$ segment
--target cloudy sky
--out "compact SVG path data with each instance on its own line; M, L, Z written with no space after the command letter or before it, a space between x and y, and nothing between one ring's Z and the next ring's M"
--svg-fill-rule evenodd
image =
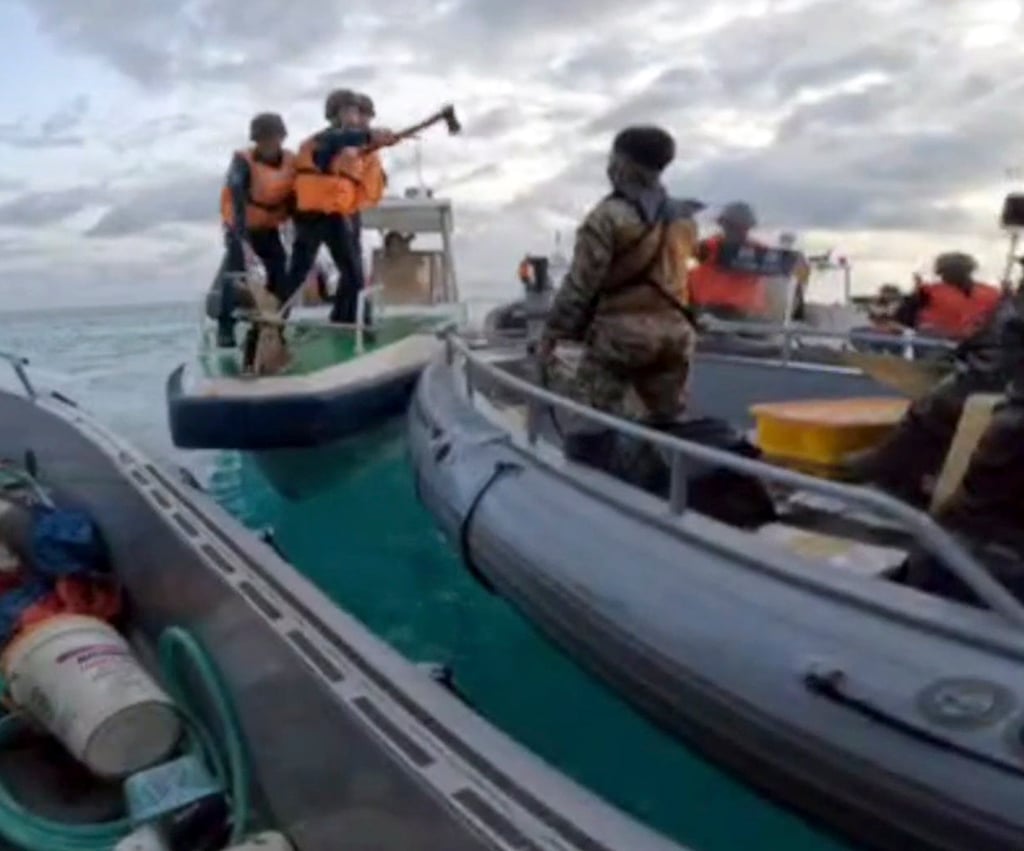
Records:
M574 220L604 191L603 158L613 132L630 122L659 122L676 134L681 155L667 176L673 189L716 205L741 197L755 204L766 233L793 227L809 249L836 247L853 258L860 288L872 288L888 276L903 281L935 251L956 246L977 252L988 274L997 277L1003 245L996 219L1010 169L1024 166L1024 0L708 0L699 4L650 0L345 0L0 0L4 91L0 96L0 306L174 299L203 291L219 258L217 194L230 151L243 142L251 113L268 108L284 114L295 143L318 126L325 91L344 84L374 95L381 125L397 127L454 100L467 131L458 138L430 132L420 142L425 178L455 202L461 278L477 287L511 282L515 262L525 250L549 250L556 228L570 236ZM414 148L390 152L391 185L401 188L415 181Z

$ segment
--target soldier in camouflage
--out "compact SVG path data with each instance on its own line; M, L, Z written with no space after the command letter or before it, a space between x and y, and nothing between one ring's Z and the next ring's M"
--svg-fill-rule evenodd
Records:
M641 402L641 418L653 424L673 420L682 410L696 334L687 310L686 274L697 238L693 215L701 204L670 199L659 178L675 156L673 137L660 128L644 126L624 129L614 140L607 173L614 190L589 213L578 230L571 267L555 297L540 344L540 358L549 360L559 340L583 342L583 356L569 388L570 395L584 404L618 416L630 416L628 399L632 390Z

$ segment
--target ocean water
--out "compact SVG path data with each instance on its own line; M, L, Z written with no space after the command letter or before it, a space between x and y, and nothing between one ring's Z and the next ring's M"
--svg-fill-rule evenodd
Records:
M448 663L460 690L477 710L547 760L608 800L697 851L738 851L753 848L830 851L842 846L781 809L770 804L663 735L549 645L520 616L474 583L414 498L400 422L356 440L344 481L328 494L298 505L278 500L252 465L235 453L183 454L173 449L167 431L163 395L167 372L193 354L198 330L198 311L191 305L0 314L0 348L30 357L30 371L40 384L66 393L159 460L190 467L220 502L252 528L272 527L283 550L312 581L412 660ZM13 386L8 376L0 374L0 385Z

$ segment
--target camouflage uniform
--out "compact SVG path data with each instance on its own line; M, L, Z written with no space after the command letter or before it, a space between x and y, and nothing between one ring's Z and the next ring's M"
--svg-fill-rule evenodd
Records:
M659 225L649 198L637 203L616 193L601 201L587 216L577 234L572 266L554 300L545 331L545 338L583 341L584 348L580 364L568 389L571 396L582 403L617 416L639 416L655 421L673 419L682 409L695 338L694 328L680 306L685 300L686 263L696 241L696 230L687 206L669 200L655 187L663 223ZM641 411L629 406L630 390L639 397Z

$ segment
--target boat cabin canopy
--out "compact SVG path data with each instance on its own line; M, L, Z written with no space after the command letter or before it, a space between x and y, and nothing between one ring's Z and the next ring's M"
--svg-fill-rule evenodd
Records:
M428 197L385 197L378 206L362 213L363 227L379 230L384 244L372 251L372 282L381 288L383 299L387 304L410 305L435 305L455 302L459 298L451 243L452 209L450 200ZM420 234L435 234L440 237L440 248L411 247L412 238Z

